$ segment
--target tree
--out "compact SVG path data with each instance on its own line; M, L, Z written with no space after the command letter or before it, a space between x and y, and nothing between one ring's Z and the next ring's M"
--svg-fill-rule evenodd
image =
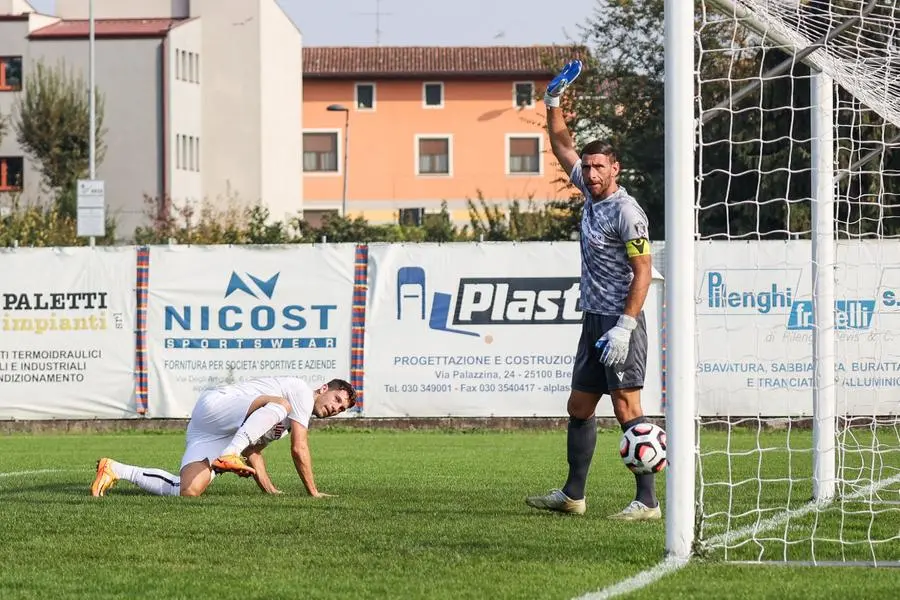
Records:
M837 196L842 200L837 207L838 235L843 238L866 237L897 237L900 232L900 205L896 200L900 195L900 153L890 151L897 148L897 139L900 134L900 129L883 118L874 111L866 109L844 89L838 89L836 105L838 116L837 138L841 140L836 152L837 168L844 177L840 179ZM871 154L872 158L865 163L861 160Z
M714 119L703 127L704 156L700 160L702 180L699 221L701 236L714 235L727 231L731 236L783 238L795 233L806 236L811 228L811 130L810 67L798 62L785 74L764 79L759 87L733 106L725 118ZM840 234L850 237L880 234L886 236L900 234L900 209L890 200L900 194L900 180L893 176L900 162L885 141L895 138L899 129L859 102L839 79L836 100L837 169L843 174L854 161L873 150L876 158L840 182L836 215ZM711 107L759 75L792 56L778 48L761 48L758 39L723 19L718 25L709 21L699 37L706 52L700 70L705 107ZM867 19L837 36L828 52L838 60L853 66L855 52L874 65L883 59L887 65L892 51L890 23L894 22L894 7L877 5ZM859 4L845 0L811 0L798 6L798 29L812 45L828 30L859 15ZM734 46L754 48L735 53L721 51ZM742 84L730 89L725 74Z
M878 3L872 6L868 17L861 23L847 29L839 38L843 45L856 45L857 59L872 70L866 78L880 82L888 89L875 89L874 105L867 107L843 87L839 87L836 99L837 127L836 137L840 140L836 154L837 167L841 176L839 181L837 218L839 237L897 237L900 232L900 207L896 200L900 195L900 154L895 152L900 136L896 87L900 69L894 56L896 51L895 36L897 9L893 4ZM859 7L846 0L812 0L805 10L809 19L830 18L841 21L859 16Z
M793 233L809 231L811 183L810 104L809 67L797 63L786 73L763 80L758 88L702 125L696 160L702 182L698 199L698 232L703 238L726 234L731 238L768 239L784 239ZM713 51L701 64L700 77L704 106L707 110L726 99L755 75L779 64L788 56L778 49L757 50L737 57ZM720 49L720 40L709 30L703 37L704 50ZM722 74L728 72L733 80L742 80L742 84L734 86Z
M583 41L573 46L572 54L591 48L583 58L586 70L563 100L578 147L599 136L608 139L617 148L622 170L619 182L637 199L651 218L651 238L664 239L665 166L664 162L665 118L664 111L664 0L599 0L594 14L582 28ZM769 80L743 101L742 106L759 108L710 120L700 131L705 146L698 150L696 167L703 175L697 203L699 233L704 236L728 233L733 236L770 231L782 236L809 222L808 183L808 178L789 176L809 169L809 143L809 125L808 67L798 65L793 73L801 79L793 80L787 75ZM749 31L736 31L724 20L720 28L698 14L700 47L705 51L700 66L704 107L709 108L732 93L728 80L747 79L787 57L779 50L762 50L757 46L738 55L718 51L748 39ZM780 114L775 108L786 107Z
M658 239L664 237L664 103L663 0L598 0L594 13L581 27L582 40L572 45L570 55L582 59L585 67L580 77L561 101L562 108L569 116L569 127L573 134L577 148L598 137L606 138L616 147L622 170L619 181L638 201L651 217L651 237ZM548 65L557 70L566 59L554 56ZM560 203L559 208L575 209L575 203Z
M55 195L62 215L75 216L75 188L77 180L87 176L89 170L90 100L85 83L81 75L67 68L64 61L51 67L38 60L30 76L25 80L23 92L16 101L14 112L14 125L19 143L40 171L46 184ZM104 103L102 94L95 89L96 113L95 123L96 165L101 163L105 154L103 119Z
M703 237L784 238L810 229L811 163L809 66L795 63L790 72L763 80L756 89L703 124L699 132L696 171L700 183L696 200L698 233ZM650 214L652 238L664 237L664 0L598 0L594 14L582 28L582 41L572 45L569 54L583 59L586 69L561 101L578 146L595 137L605 137L617 146L623 170L620 180ZM779 48L765 48L757 36L726 18L698 12L696 18L699 93L706 111L791 55ZM900 165L898 153L882 152L878 160L841 182L841 196L870 199L843 203L837 216L847 235L900 234L900 207L883 199L900 196L900 177L884 177ZM841 148L837 158L842 170L867 150L885 149L884 139L893 139L898 130L873 111L839 110L837 117L838 136L851 141L855 155ZM878 5L864 24L849 28L835 44L849 48L866 40L860 51L871 57L889 58L894 7ZM799 30L813 43L827 28L859 14L858 3L847 0L810 0L799 5ZM850 102L847 90L839 89L838 98L846 106ZM553 57L550 67L561 68L561 59ZM831 52L840 59L839 49Z
M460 233L454 225L451 220L447 202L444 199L441 203L441 209L439 213L425 215L423 225L425 240L433 242L452 242L459 238Z

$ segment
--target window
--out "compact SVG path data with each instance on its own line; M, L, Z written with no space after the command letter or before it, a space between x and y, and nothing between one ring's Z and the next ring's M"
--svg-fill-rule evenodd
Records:
M444 92L443 87L443 83L439 82L432 83L425 83L423 87L424 107L443 107L444 100L443 98Z
M375 84L371 83L357 83L355 87L356 93L356 106L358 110L371 110L375 108Z
M307 222L311 226L315 228L319 228L324 224L326 220L331 220L339 217L339 210L323 209L303 209L302 219Z
M22 89L22 57L0 57L0 91L18 91Z
M187 52L187 65L188 71L185 80L192 83L199 83L199 55L194 52Z
M424 216L425 212L424 208L403 208L399 210L398 220L400 225L413 226L421 226L424 221Z
M541 173L541 162L540 145L541 139L536 136L508 136L508 173L513 174L537 174Z
M305 132L303 136L303 167L306 172L323 172L334 173L338 172L338 155L337 150L338 136L337 132Z
M514 85L514 105L517 107L534 107L534 86L533 82L516 82Z
M181 51L181 80L187 80L187 51Z
M21 157L0 157L0 191L11 191L20 190L23 186L24 159Z
M181 135L176 135L175 145L176 159L176 169L200 172L200 137Z
M450 175L450 141L449 136L423 136L417 138L418 174L435 174Z

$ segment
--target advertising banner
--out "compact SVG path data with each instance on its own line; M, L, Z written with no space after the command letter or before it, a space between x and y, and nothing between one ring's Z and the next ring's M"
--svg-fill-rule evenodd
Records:
M154 417L189 417L199 392L215 385L262 376L291 375L305 378L314 386L335 377L350 380L351 311L354 267L354 244L308 245L223 247L152 247L150 252L147 338L150 366L148 415Z
M816 375L813 362L813 333L816 327L813 308L813 271L810 241L758 241L754 242L706 242L697 244L698 259L696 308L698 340L698 403L701 416L724 415L811 416ZM834 327L836 366L835 389L837 414L897 414L900 410L900 245L897 241L837 242L834 275Z
M24 248L0 250L0 374L0 419L59 419L124 418L137 416L134 398L135 315L135 248L98 247L92 248Z
M574 358L580 334L582 314L579 301L580 256L578 242L538 243L376 244L369 245L369 282L365 345L366 417L502 416L565 416ZM661 278L657 272L645 308L650 346L643 403L646 414L661 414L660 336ZM608 397L598 405L597 415L612 415Z

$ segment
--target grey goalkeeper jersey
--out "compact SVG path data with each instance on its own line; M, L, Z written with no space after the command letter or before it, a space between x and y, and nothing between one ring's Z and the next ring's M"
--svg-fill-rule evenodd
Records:
M629 195L624 187L620 186L614 194L603 200L594 201L582 177L582 165L580 160L574 165L569 179L586 196L581 225L581 275L580 298L582 310L593 313L609 315L622 315L633 275L627 252L626 243L632 240L648 239L648 220L644 211L633 197ZM643 246L639 245L637 250L643 250Z

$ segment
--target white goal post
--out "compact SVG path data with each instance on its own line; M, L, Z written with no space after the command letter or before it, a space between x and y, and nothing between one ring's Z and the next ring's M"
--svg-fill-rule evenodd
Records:
M665 4L666 399L669 467L666 478L666 553L677 560L699 555L731 561L900 566L900 378L900 7L884 0L669 0Z
M666 472L666 550L672 556L685 559L690 556L694 539L695 501L695 451L694 436L696 364L694 346L695 330L693 300L695 294L693 261L694 251L694 112L693 41L694 15L692 3L668 0L665 4L665 166L666 288L665 292L667 349L666 366L666 385L667 393L666 416L668 466ZM677 346L678 352L670 351Z

